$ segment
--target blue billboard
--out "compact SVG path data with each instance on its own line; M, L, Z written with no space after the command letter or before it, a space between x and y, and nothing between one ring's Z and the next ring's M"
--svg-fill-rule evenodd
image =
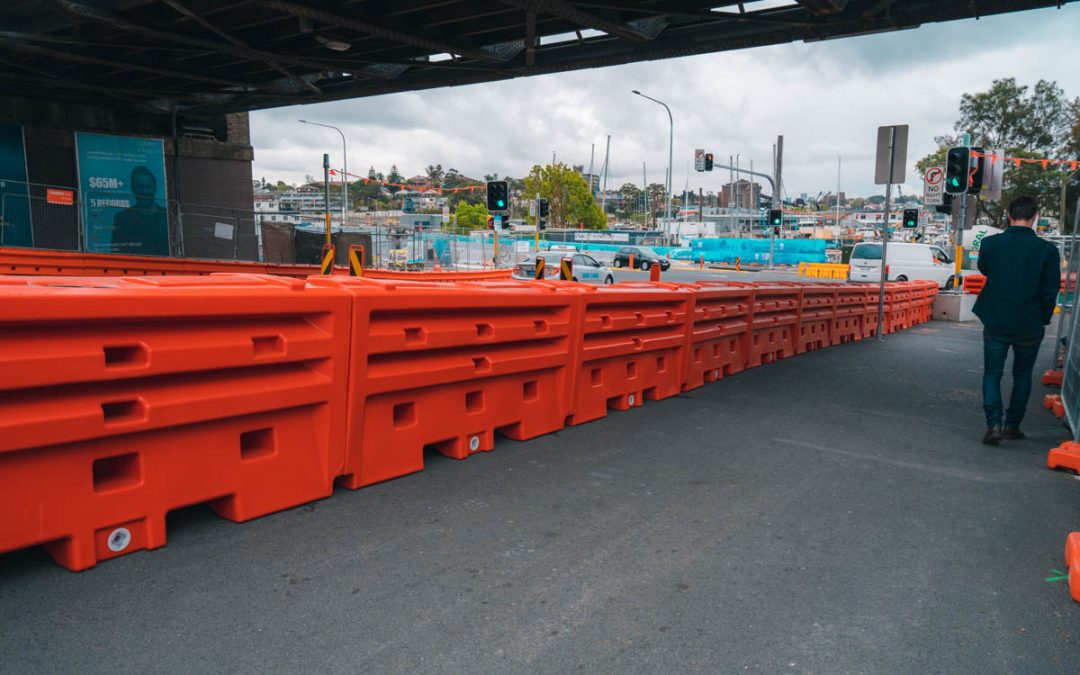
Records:
M33 239L22 126L0 123L0 246L33 246Z
M85 210L84 221L85 250L136 255L170 255L163 140L78 132L75 137L80 187Z

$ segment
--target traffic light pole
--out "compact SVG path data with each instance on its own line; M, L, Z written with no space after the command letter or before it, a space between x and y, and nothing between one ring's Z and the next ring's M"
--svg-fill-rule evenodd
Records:
M885 286L887 278L887 247L889 236L889 229L891 190L893 179L893 167L895 159L896 141L896 127L892 126L889 147L889 169L885 195L880 270L879 303L877 329L877 342L884 342L884 314Z
M774 206L778 206L780 202L774 178L768 174L754 171L748 171L744 169L739 169L740 173L756 176L764 179L768 182L772 189ZM774 248L775 244L774 237L774 232L771 224L769 224L770 251L769 258L769 269L774 269ZM714 164L714 168L736 170L735 166L730 165Z
M954 283L953 284L953 290L957 293L962 293L962 282L961 273L962 265L963 245L962 238L967 216L968 196L966 193L956 196L960 199L954 199L954 203L959 200L957 225L955 235Z

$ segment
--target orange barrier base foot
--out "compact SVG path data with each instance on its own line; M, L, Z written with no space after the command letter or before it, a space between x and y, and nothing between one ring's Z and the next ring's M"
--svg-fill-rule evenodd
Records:
M1042 383L1044 386L1061 387L1063 380L1063 372L1060 370L1055 370L1051 369L1044 372L1042 379Z
M1075 472L1080 474L1080 443L1068 441L1050 450L1047 459L1047 467L1053 469L1063 469Z
M1068 567L1070 592L1074 601L1080 602L1080 532L1074 532L1067 535L1065 550L1065 562Z
M1049 394L1044 396L1043 404L1046 409L1050 410L1058 417L1064 417L1064 408L1061 396L1057 394Z

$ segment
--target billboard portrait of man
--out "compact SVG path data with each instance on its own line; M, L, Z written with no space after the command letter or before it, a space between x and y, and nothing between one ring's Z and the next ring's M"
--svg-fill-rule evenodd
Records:
M166 199L164 152L163 141L159 139L75 132L80 186L84 197L84 241L86 251L139 255L166 256L170 254L168 209Z
M113 220L113 232L112 251L123 253L158 255L169 255L167 210L157 202L157 180L152 171L145 166L139 165L132 170L129 183L134 200L132 205L116 213Z

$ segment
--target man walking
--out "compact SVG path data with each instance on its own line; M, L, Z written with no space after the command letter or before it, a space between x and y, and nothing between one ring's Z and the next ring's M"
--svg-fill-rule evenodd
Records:
M1038 217L1038 204L1031 196L1019 196L1008 205L1009 226L1003 233L983 239L979 250L978 269L988 279L972 310L984 324L984 355L983 400L988 427L982 443L997 445L1003 438L1013 440L1025 438L1020 427L1032 389L1032 374L1046 326L1052 319L1060 282L1060 257L1055 245L1038 237L1033 229ZM1013 351L1013 385L1008 408L1004 411L1000 384L1010 346Z

